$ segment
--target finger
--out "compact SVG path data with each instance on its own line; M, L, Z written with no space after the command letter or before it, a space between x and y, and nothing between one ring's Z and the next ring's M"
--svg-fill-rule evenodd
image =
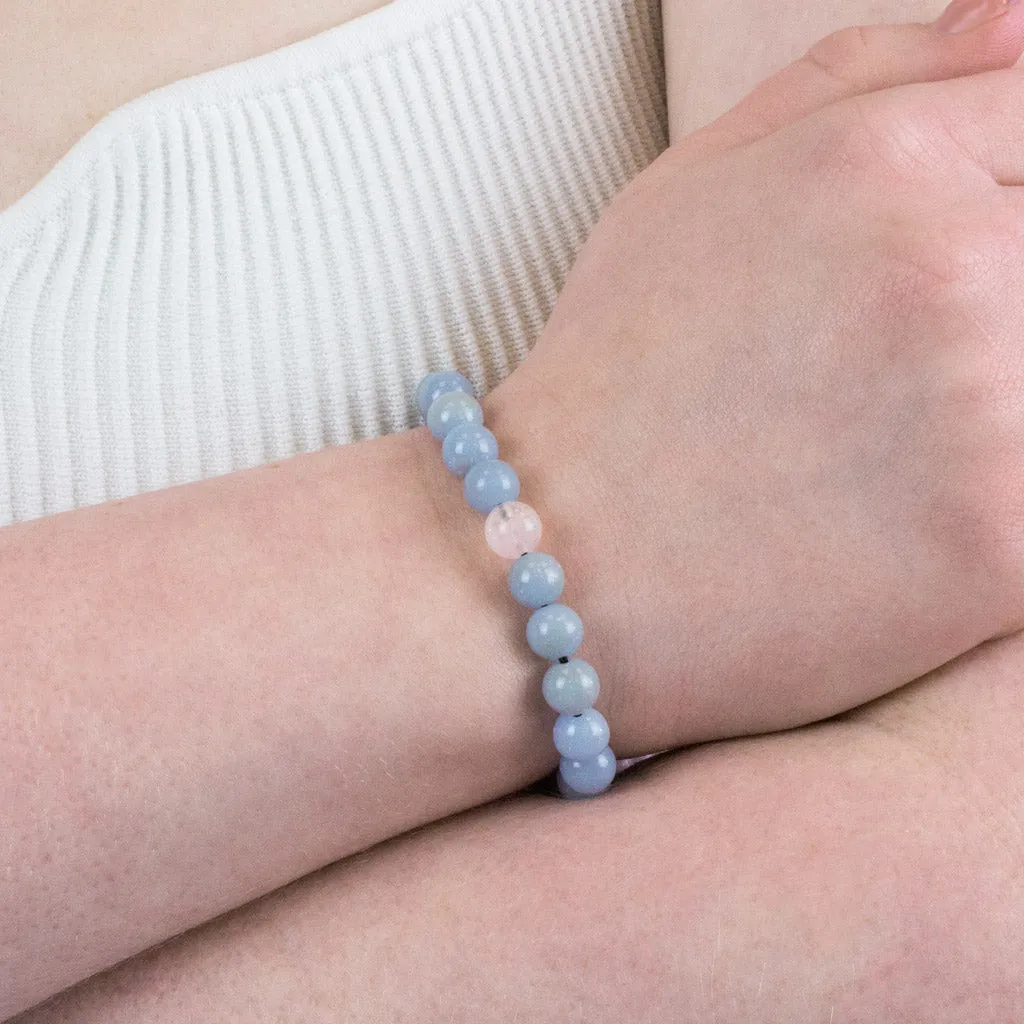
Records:
M796 62L768 79L733 109L713 123L682 140L673 150L677 158L693 159L759 139L830 104L864 94L909 84L941 81L1011 66L1024 51L1024 4L1013 4L1011 0L989 0L989 12L998 15L971 30L949 34L938 31L934 25L913 24L868 26L844 29L821 40Z

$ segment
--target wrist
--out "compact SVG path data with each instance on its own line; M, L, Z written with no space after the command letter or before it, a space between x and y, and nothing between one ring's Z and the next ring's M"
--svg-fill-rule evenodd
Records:
M522 499L539 513L543 526L540 549L553 555L565 569L566 583L561 601L574 609L584 621L584 641L577 655L594 665L600 679L600 696L595 706L607 717L612 729L612 746L618 757L647 752L641 735L637 733L628 700L629 649L622 639L622 625L630 620L629 599L621 577L612 567L615 545L610 517L601 510L611 510L609 482L599 477L595 461L583 455L594 441L573 433L571 421L555 401L545 402L534 397L545 393L530 380L524 365L483 400L485 420L498 439L502 458L514 466L522 484Z
M444 468L439 443L423 427L394 439L403 447L413 491L407 497L416 532L414 563L417 576L422 602L407 613L412 627L424 634L419 656L431 667L422 674L437 686L446 707L446 752L471 768L460 775L458 785L467 787L467 806L524 787L554 769L558 758L551 745L553 714L543 701L540 686L544 665L530 651L525 640L528 612L513 601L507 587L507 563L495 557L485 542L482 517L465 504L461 482Z

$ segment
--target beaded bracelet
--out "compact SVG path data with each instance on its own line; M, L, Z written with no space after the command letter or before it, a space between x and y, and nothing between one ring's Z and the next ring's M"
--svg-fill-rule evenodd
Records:
M559 602L564 586L564 571L554 556L536 551L541 533L541 519L531 507L518 501L520 484L514 469L498 458L498 444L494 434L483 425L483 409L473 396L472 384L458 372L447 371L428 374L419 384L416 395L418 406L432 435L442 442L442 456L447 469L464 480L464 494L470 507L487 516L484 535L489 546L501 557L512 561L508 576L509 589L516 601L532 611L526 630L528 644L536 654L552 663L543 677L542 693L549 706L559 713L553 729L554 744L561 757L558 775L558 790L569 799L595 796L610 787L616 771L616 759L609 745L610 729L603 715L593 707L599 693L599 678L593 667L583 659L573 657L583 640L583 624L576 612Z

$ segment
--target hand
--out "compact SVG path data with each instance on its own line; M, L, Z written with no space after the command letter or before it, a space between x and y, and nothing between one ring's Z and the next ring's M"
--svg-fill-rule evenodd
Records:
M715 125L668 151L617 198L588 241L534 353L488 400L487 416L548 531L544 547L564 561L569 581L564 599L582 614L588 634L580 653L598 667L618 755L729 735L783 728L828 716L906 683L978 644L1024 624L1022 318L1021 264L1024 244L1024 74L1009 69L944 81L930 81L1012 61L1024 41L1024 11L1017 10L975 33L943 38L924 26L853 31L834 36ZM914 84L880 90L900 75Z

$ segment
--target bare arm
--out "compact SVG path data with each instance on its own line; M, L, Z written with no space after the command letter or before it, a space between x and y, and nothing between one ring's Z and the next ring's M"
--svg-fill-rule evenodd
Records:
M422 430L0 529L0 750L2 865L0 872L0 1019L99 969L383 838L511 791L554 767L549 715L537 693L537 664L521 641L522 626L498 572L489 573L478 520L441 466L436 444Z
M168 1024L211 1018L223 1024L268 1024L283 1020L450 1024L678 1022L981 1024L1018 1019L1024 991L1019 965L1024 954L1024 759L1018 739L1024 720L1020 686L1024 642L1013 640L978 652L928 681L844 719L772 738L719 744L667 759L618 791L587 805L519 797L463 816L334 867L146 955L19 1019L17 1024Z
M149 944L389 835L515 788L552 766L549 723L500 574L483 571L479 527L431 452L428 470L420 434L317 456L14 528L0 539L0 650L7 661L4 688L5 868L0 934L11 937L0 980L7 1013ZM625 699L610 704L619 754L821 718L896 686L1019 620L1019 563L998 541L1019 510L989 503L988 473L1007 488L1002 452L1018 450L1019 417L949 416L944 390L907 440L905 396L931 377L934 346L906 358L901 387L870 360L888 359L885 332L895 319L881 304L876 329L831 308L808 359L788 326L793 310L758 305L792 293L821 313L816 288L763 286L779 267L754 246L742 282L733 271L752 224L735 198L758 199L766 157L785 169L805 163L798 134L751 153L742 189L719 182L731 220L714 217L702 226L718 247L702 244L697 219L707 205L707 176L671 190L685 201L687 233L670 231L654 176L635 193L647 227L605 236L607 263L596 255L561 309L562 332L550 331L488 417L542 509L556 509L551 549L566 557L575 589L567 592L609 657L595 659ZM662 287L657 316L648 302L651 274L676 274L711 299L724 280L744 300L719 302L693 333L709 365L745 366L745 414L773 426L750 448L743 425L690 368L690 397L678 382L681 289ZM817 377L885 384L865 420L860 385L842 390L858 401L827 412L843 429L816 433L822 444L790 480L776 473L816 421L817 405L792 406L762 380L786 380L797 364L814 372L800 393L815 392ZM748 337L750 324L721 316L738 310L779 328L782 374L727 346ZM791 241L796 254L835 247L831 187ZM822 278L830 302L838 286L872 291L880 261L868 255ZM963 59L996 64L1017 51L1018 20L1008 21L989 47ZM988 79L971 84L993 124L1017 94ZM974 326L1008 309L996 287L963 318ZM753 494L781 493L769 535ZM624 338L643 377L620 389ZM904 460L880 463L873 453L896 438ZM956 528L964 520L996 538L988 547ZM954 184L945 172L925 184L947 198ZM922 601L895 616L888 594ZM677 679L683 635L690 638L686 679ZM848 515L863 505L858 473L869 482L870 511ZM712 375L712 383L735 395L735 376ZM969 354L980 363L992 349L973 344ZM939 486L922 505L917 483ZM788 203L789 171L774 192ZM695 410L707 418L691 445ZM943 67L955 48L933 47ZM878 188L855 193L870 208ZM768 398L761 420L750 397ZM852 531L838 544L836 521Z

